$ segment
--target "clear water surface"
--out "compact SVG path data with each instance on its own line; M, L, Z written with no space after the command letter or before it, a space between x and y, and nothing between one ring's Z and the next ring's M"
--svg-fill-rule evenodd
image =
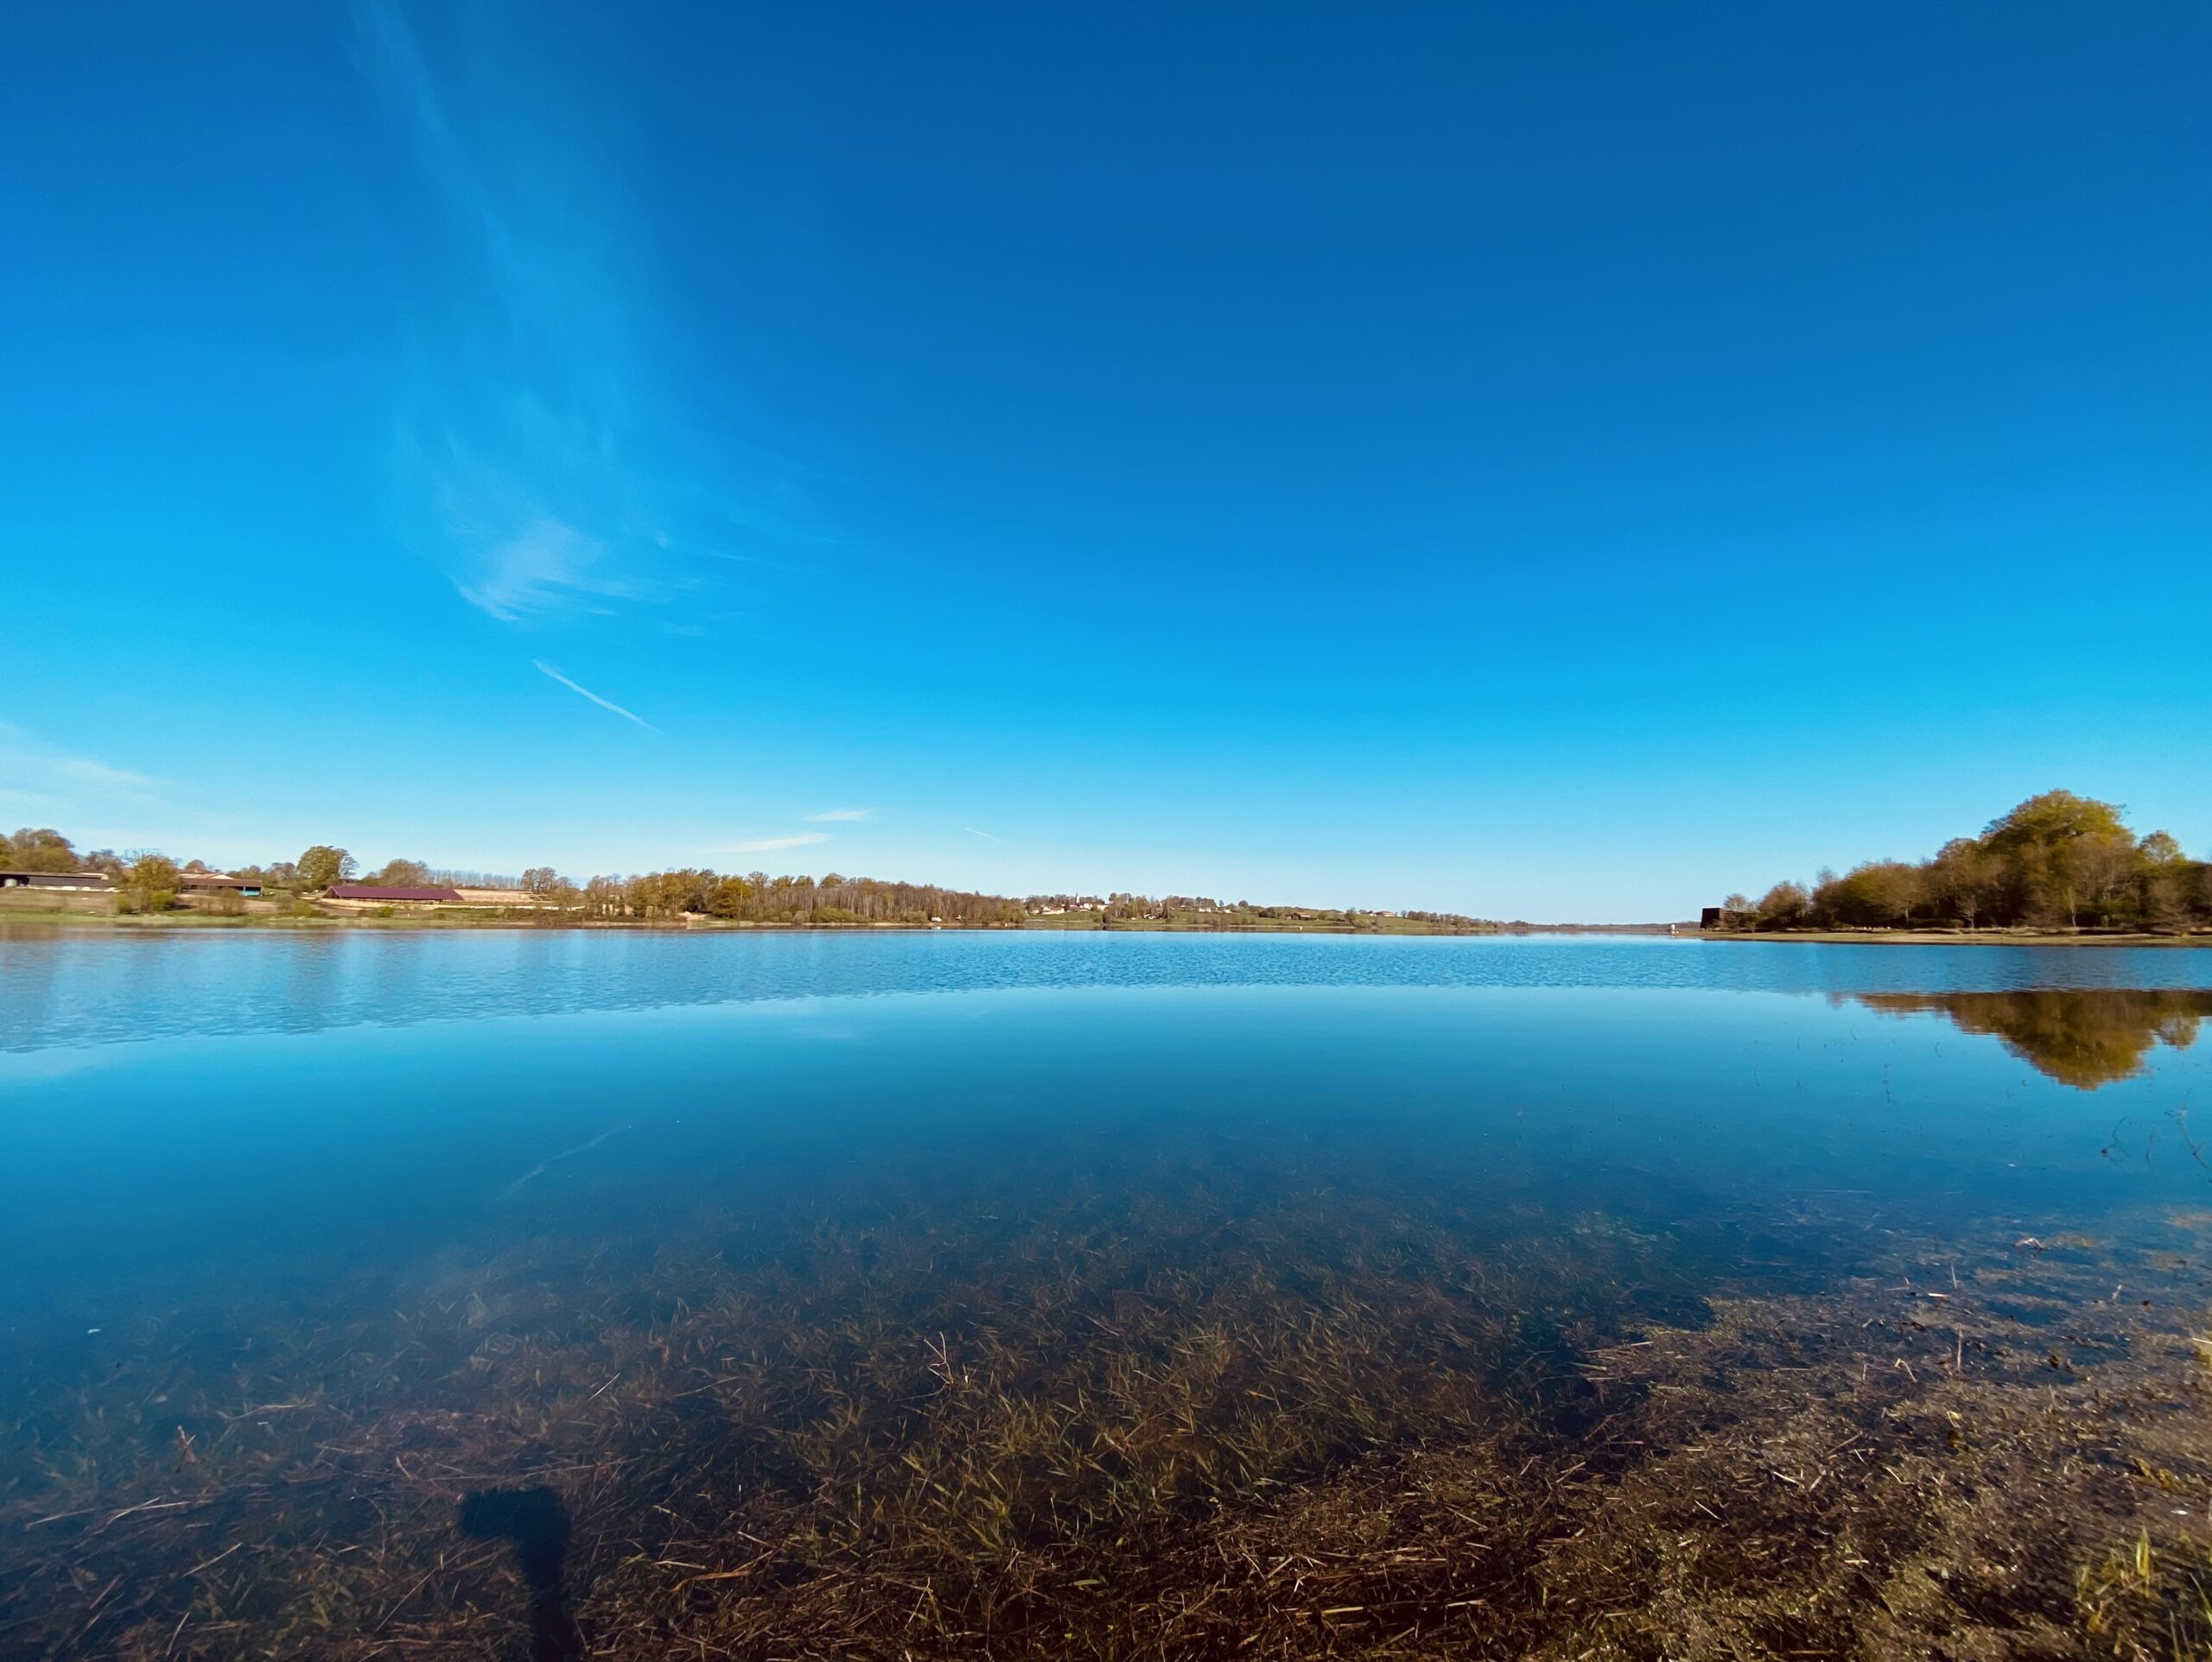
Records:
M1128 1184L1193 1156L1248 1182L1363 1181L1414 1196L1522 1205L1521 1227L1594 1209L1710 1246L1791 1198L1827 1197L1947 1230L2069 1221L2212 1198L2182 1111L2212 1103L2194 1015L2212 1008L2212 951L1697 942L1646 937L1411 938L1124 935L366 932L340 935L27 935L0 938L0 1345L101 1353L141 1314L254 1288L311 1303L336 1280L404 1282L429 1265L546 1231L637 1243L721 1207L1002 1204L1071 1177Z
M1001 1301L1030 1266L1110 1251L1165 1272L1269 1225L1319 1262L1436 1229L1471 1262L1551 1264L1560 1309L1529 1326L1529 1345L1688 1321L1723 1293L1828 1285L1901 1231L1974 1248L2069 1232L2173 1247L2172 1220L2212 1208L2212 1169L2189 1114L2212 1123L2212 1050L2196 1034L2212 1004L2212 951L1710 943L1645 938L1383 939L1127 935L689 935L669 933L0 934L0 1415L35 1431L0 1449L0 1481L23 1494L98 1437L99 1392L111 1379L206 1405L213 1433L149 1410L149 1439L220 1435L225 1384L287 1334L334 1334L442 1310L499 1331L498 1266L526 1260L540 1310L601 1305L611 1277L650 1274L663 1313L774 1270L779 1286L935 1241L937 1329L975 1299ZM437 1373L407 1385L409 1405L437 1405L458 1388ZM834 1322L843 1307L825 1280L820 1309L788 1320Z

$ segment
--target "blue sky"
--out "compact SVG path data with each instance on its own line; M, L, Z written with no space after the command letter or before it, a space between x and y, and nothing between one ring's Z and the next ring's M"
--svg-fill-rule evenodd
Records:
M693 863L919 878L1008 891L1127 889L1563 918L1679 917L1724 891L1879 854L1916 855L2052 784L2107 796L2212 854L2212 185L2211 16L2201 6L419 7L15 8L0 25L0 547L8 623L0 683L0 820L233 864L337 840L366 860L591 872Z

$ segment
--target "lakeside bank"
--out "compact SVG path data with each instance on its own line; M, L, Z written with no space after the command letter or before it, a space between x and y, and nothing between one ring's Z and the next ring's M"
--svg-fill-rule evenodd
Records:
M1263 935L1301 934L1394 938L1628 935L1696 942L1918 946L2189 948L2212 948L2212 932L1975 930L1707 930L1681 924L1508 924L1473 929L1393 917L1357 927L1317 920L1275 919L1228 923L1181 917L1115 919L1110 924L1045 917L1001 925L886 922L770 922L697 917L666 918L592 918L524 909L396 910L388 913L297 909L271 903L239 912L183 908L158 913L118 912L109 904L28 906L0 896L0 926L94 931L232 930L481 930L868 934L952 932Z
M1558 927L1465 929L1394 919L1373 927L1289 919L1238 923L1207 923L1148 918L1071 926L1055 919L988 925L898 922L779 922L694 917L657 918L590 918L517 909L473 910L453 909L341 913L286 909L226 912L185 909L154 913L127 913L107 909L0 905L0 929L19 925L45 929L94 931L238 930L310 932L351 929L438 931L488 929L717 933L1060 933L1264 935L1301 934L1387 937L1427 936L1481 937L1542 934L1668 934L1665 927L1596 926L1586 930Z
M2158 933L2138 931L2095 932L2092 931L2044 932L2023 930L1828 930L1697 931L1694 939L1726 942L1788 942L1830 944L2050 947L2114 947L2212 948L2212 931Z

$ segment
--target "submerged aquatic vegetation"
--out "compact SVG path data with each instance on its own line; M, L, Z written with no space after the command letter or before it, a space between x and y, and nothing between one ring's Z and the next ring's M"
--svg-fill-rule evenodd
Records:
M1682 1247L1599 1218L1535 1220L1365 1189L1181 1171L1110 1187L1046 1186L1035 1203L804 1208L678 1220L665 1243L572 1242L561 1234L345 1310L179 1316L177 1344L153 1326L105 1378L8 1381L12 1450L0 1500L0 1652L67 1657L1016 1657L2192 1655L2209 1645L2208 1378L2188 1337L2204 1290L2186 1260L2114 1259L2079 1242L1933 1249L1873 1234L1855 1272L1777 1292L1726 1287Z

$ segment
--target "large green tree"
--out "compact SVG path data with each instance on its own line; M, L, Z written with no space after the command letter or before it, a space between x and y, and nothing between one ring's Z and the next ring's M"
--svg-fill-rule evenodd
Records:
M2133 835L2122 821L2122 809L2116 805L2055 789L2026 800L1989 825L1981 841L1986 849L2005 858L2014 871L2018 910L2032 922L2078 925L2084 910L2103 916L2139 864Z
M2011 853L2033 847L2050 849L2081 840L2133 844L2134 838L2121 819L2125 809L2116 805L2082 796L2063 790L2053 790L2028 799L1986 826L1983 845L1996 853Z
M123 882L123 896L130 910L143 912L164 910L174 904L181 883L181 873L175 863L157 853L141 853L128 868Z
M51 828L26 828L19 829L7 841L10 847L7 862L10 869L41 873L67 872L78 869L79 861L70 841Z
M298 879L301 888L310 891L323 891L352 877L358 867L354 860L346 850L326 845L315 845L303 852L296 863Z

